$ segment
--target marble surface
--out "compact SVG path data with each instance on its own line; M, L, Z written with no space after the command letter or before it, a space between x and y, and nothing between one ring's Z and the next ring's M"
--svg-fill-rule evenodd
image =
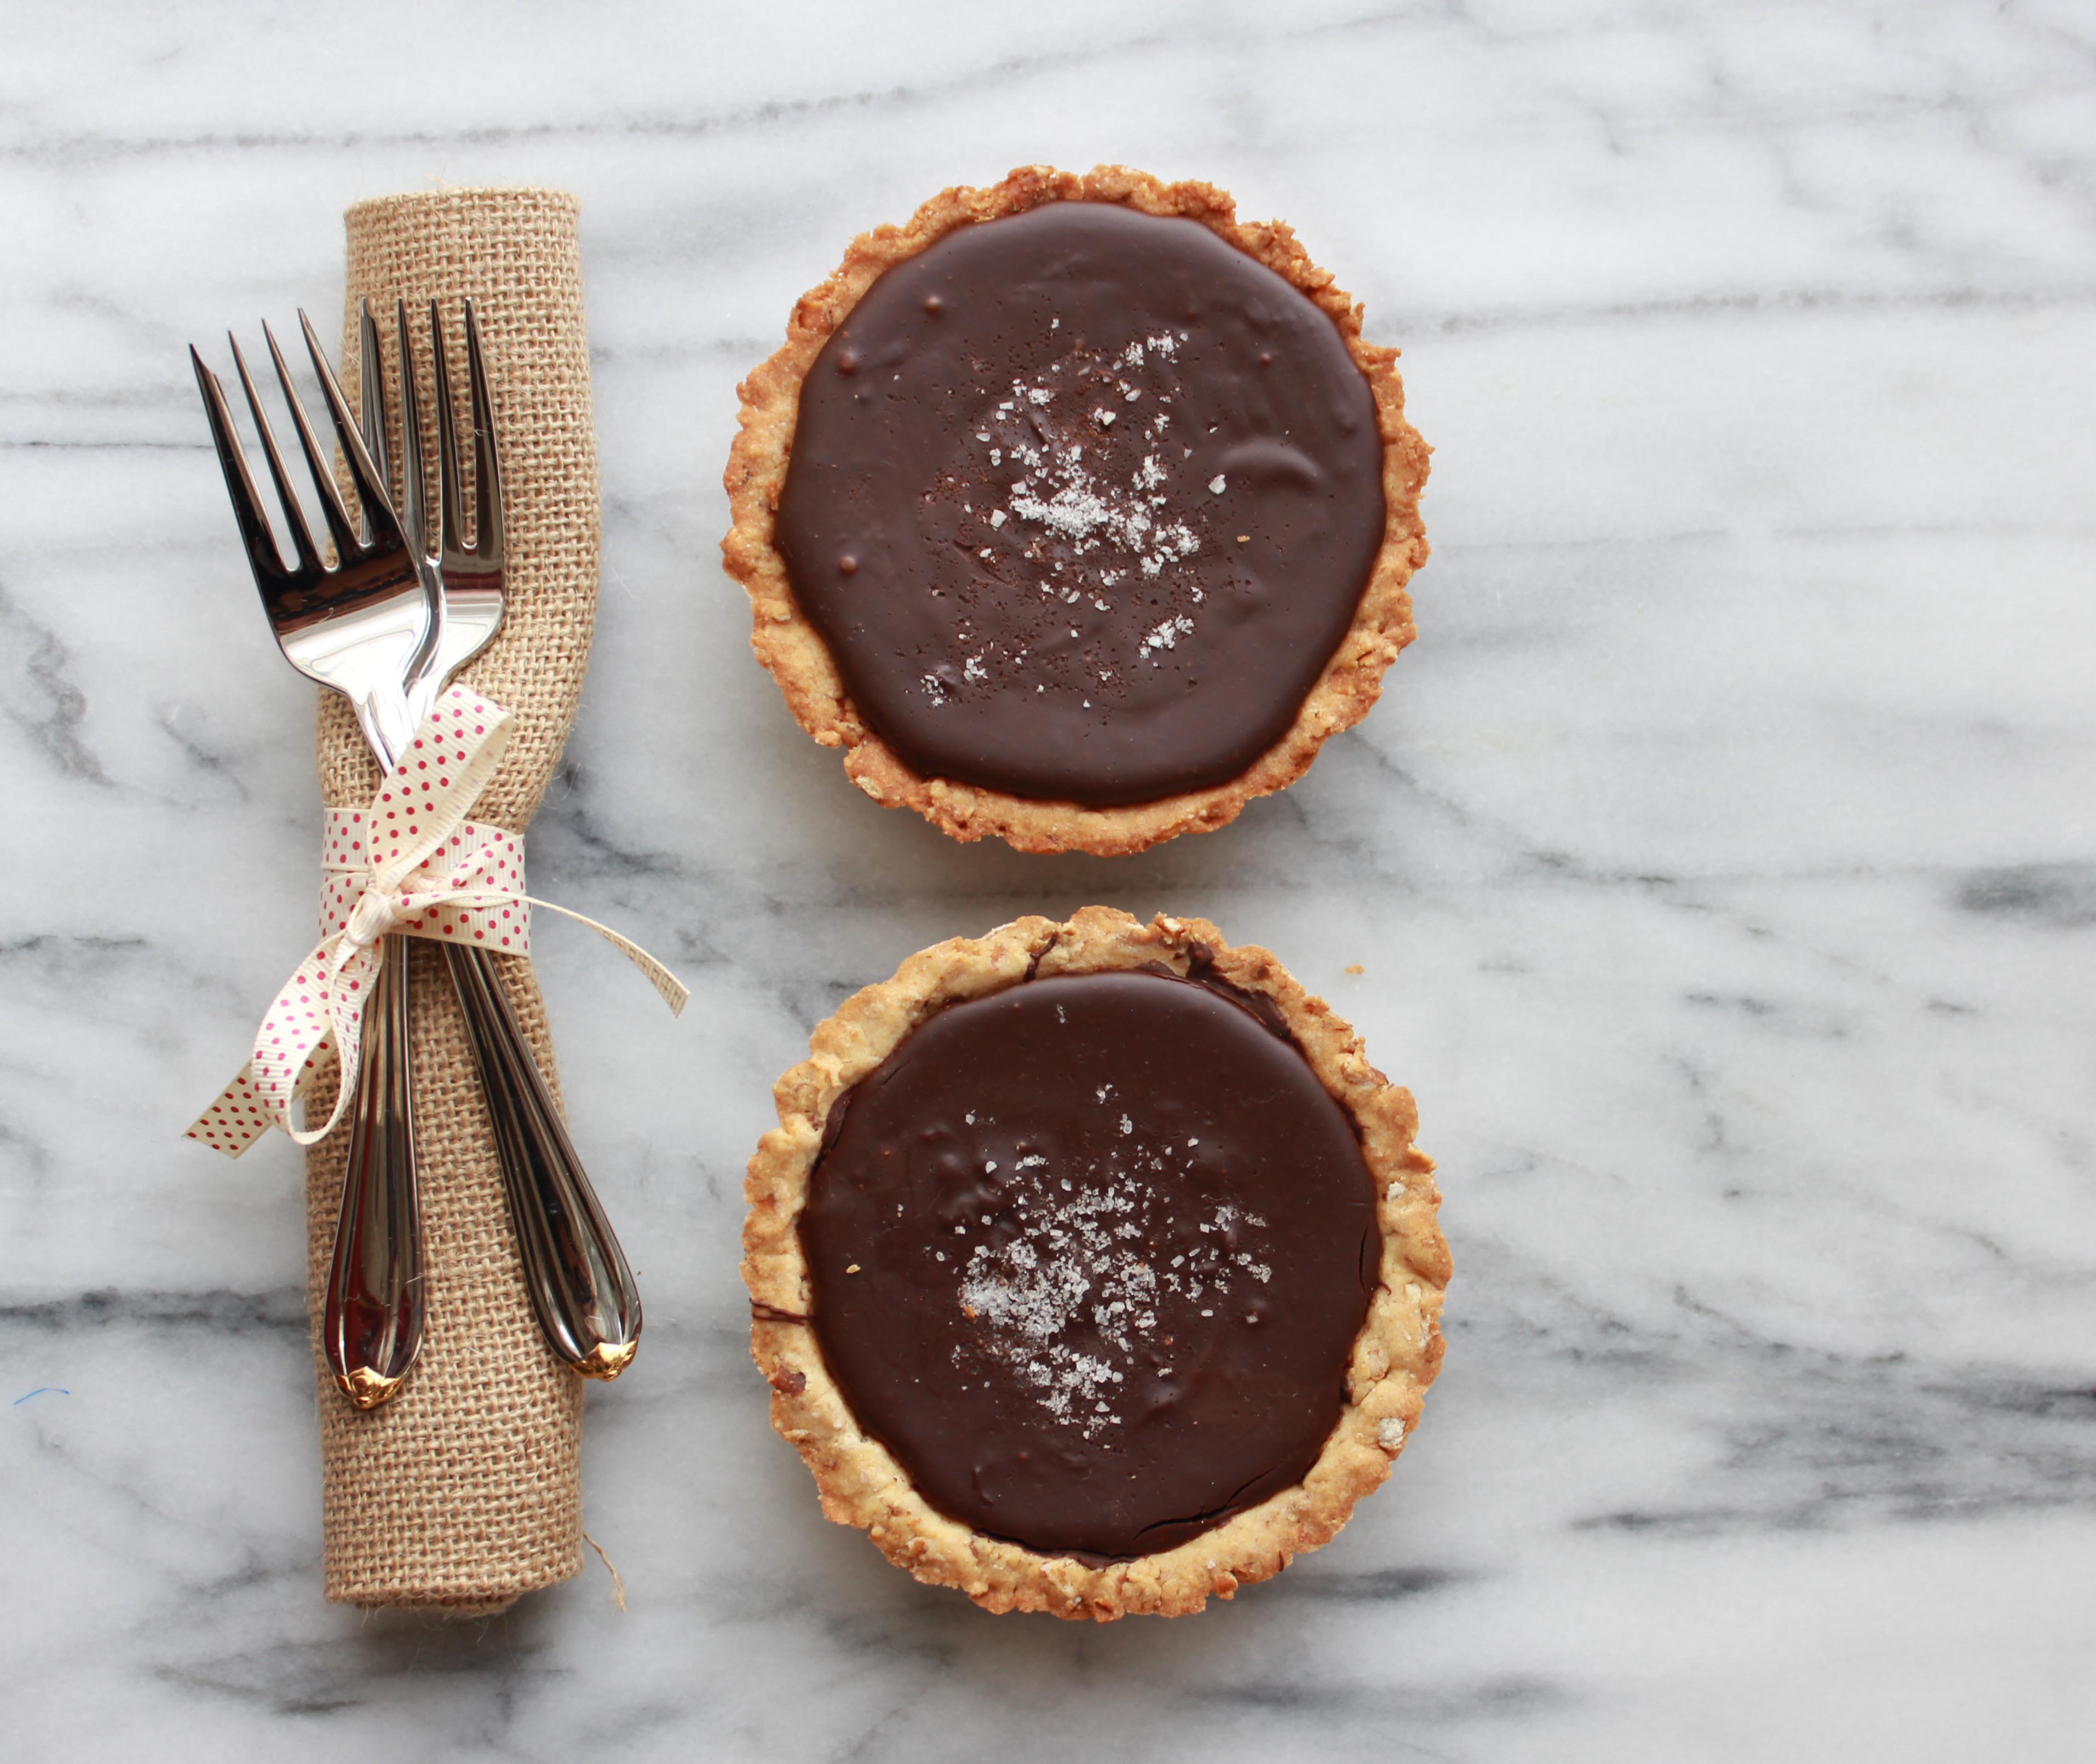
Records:
M2083 1759L2096 1714L2096 25L2079 2L1236 5L360 7L354 20L221 1L55 9L5 0L0 21L0 1753L16 1758L1274 1758L1333 1749L1417 1760ZM581 193L607 520L602 625L570 762L533 834L535 883L670 958L696 992L678 1024L595 940L554 929L541 942L576 1127L645 1284L647 1351L589 1406L587 1524L627 1579L622 1615L600 1570L480 1624L366 1618L323 1605L295 1154L280 1137L234 1166L176 1137L227 1073L307 928L315 814L308 689L276 660L244 579L182 346L339 299L343 206L430 181L551 181ZM1394 1481L1326 1551L1199 1618L1094 1630L980 1614L819 1518L806 1475L767 1428L735 1269L741 1166L814 1021L924 942L1089 902L1201 914L1278 952L1417 1094L1456 1260L1446 1371ZM1114 862L963 848L858 797L749 658L743 599L717 567L735 385L855 229L1018 163L1116 159L1231 187L1250 216L1285 216L1404 351L1413 418L1436 448L1417 643L1370 722L1228 831ZM397 52L379 76L346 78L358 44Z

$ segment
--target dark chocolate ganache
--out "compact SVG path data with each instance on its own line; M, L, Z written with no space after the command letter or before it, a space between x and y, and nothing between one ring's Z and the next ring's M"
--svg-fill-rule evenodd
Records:
M821 632L862 716L918 771L1028 797L1107 806L1146 801L1234 779L1284 734L1351 623L1383 535L1381 452L1373 396L1334 323L1301 292L1199 224L1103 203L1058 202L1022 216L963 227L880 276L806 373L775 535L799 605Z
M1377 1193L1350 1118L1326 1093L1300 1050L1223 989L1151 972L1110 972L1040 980L933 1015L833 1110L799 1229L812 1281L812 1325L825 1360L858 1424L889 1448L932 1507L974 1529L1047 1553L1120 1560L1171 1548L1303 1479L1343 1408L1347 1368L1380 1270Z

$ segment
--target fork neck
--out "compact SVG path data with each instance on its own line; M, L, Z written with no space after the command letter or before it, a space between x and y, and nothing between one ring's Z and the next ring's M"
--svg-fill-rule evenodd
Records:
M374 693L352 701L356 720L382 770L389 775L398 766L400 757L407 752L414 736L404 700L399 694Z

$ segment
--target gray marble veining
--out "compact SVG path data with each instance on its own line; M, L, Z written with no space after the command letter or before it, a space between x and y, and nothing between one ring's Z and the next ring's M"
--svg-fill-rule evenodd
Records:
M1430 1760L2082 1759L2096 1721L2096 24L2078 0L1397 5L678 7L365 7L352 22L216 1L53 9L0 0L0 1755L90 1758L1288 1758L1341 1749ZM574 1121L647 1292L648 1351L590 1406L587 1522L627 1580L622 1615L599 1570L492 1622L448 1626L323 1605L295 1154L280 1139L229 1165L176 1137L228 1072L309 924L315 812L308 689L276 660L236 549L181 346L339 299L342 207L430 181L550 181L581 193L607 528L602 619L583 717L532 841L536 888L639 935L696 989L674 1028L620 963L556 925L539 940ZM741 1166L814 1021L923 943L1090 902L1199 913L1277 952L1418 1095L1456 1260L1447 1369L1395 1478L1331 1547L1200 1618L1090 1631L985 1614L911 1583L816 1512L807 1477L766 1426L735 1271ZM1412 417L1437 448L1416 644L1371 720L1231 829L1113 862L963 847L858 797L749 658L744 600L717 567L735 387L854 231L1016 164L1104 159L1212 180L1294 225L1404 356ZM414 45L382 85L347 77L356 40Z

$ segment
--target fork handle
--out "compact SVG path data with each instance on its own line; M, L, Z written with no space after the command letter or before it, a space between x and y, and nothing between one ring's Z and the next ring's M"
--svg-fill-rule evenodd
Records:
M371 1008L366 1015L357 1094L351 1124L343 1194L323 1315L324 1355L338 1388L360 1409L376 1408L398 1393L421 1345L426 1312L424 1251L412 1124L412 1085L408 1053L408 963L405 939L386 937Z
M441 946L466 1017L475 1059L491 1115L528 1290L548 1343L558 1356L583 1376L608 1380L618 1378L634 1358L642 1323L641 1302L631 1270L585 1172L487 950L446 941Z

